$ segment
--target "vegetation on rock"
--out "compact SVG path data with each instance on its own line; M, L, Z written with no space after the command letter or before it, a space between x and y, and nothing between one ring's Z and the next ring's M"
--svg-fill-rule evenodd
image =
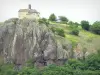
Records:
M51 28L52 31L56 34L60 36L65 37L65 33L63 29L57 28Z
M49 23L49 22L46 18L42 18L38 20L39 24L44 24L48 25Z

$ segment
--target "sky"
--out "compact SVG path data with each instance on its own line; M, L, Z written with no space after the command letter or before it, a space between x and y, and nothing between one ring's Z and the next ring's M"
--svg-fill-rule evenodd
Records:
M54 13L57 16L65 16L70 20L76 22L80 22L82 20L86 20L90 22L91 23L95 22L96 21L100 21L100 0L0 0L0 22L3 21L4 21L10 18L17 17L18 17L18 11L19 9L23 9L28 8L28 4L31 4L33 10L34 9L35 9L40 12L40 16L43 17L48 18L50 14Z

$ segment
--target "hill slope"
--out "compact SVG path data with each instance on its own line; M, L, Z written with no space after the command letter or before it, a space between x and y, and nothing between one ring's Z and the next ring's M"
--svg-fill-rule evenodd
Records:
M85 52L86 57L89 53L90 54L96 52L96 50L100 49L99 45L100 43L100 35L97 35L92 33L88 31L83 30L81 27L82 26L78 26L79 31L79 35L78 36L70 34L71 29L69 25L57 23L52 23L51 21L51 25L48 26L51 28L57 29L58 28L64 30L65 34L64 32L65 36L66 37L62 37L67 40L68 40L72 43L74 55L72 55L76 58L82 57ZM57 35L56 32L55 35Z

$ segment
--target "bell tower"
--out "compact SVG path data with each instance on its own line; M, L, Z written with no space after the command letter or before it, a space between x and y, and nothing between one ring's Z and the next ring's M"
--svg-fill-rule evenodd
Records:
M28 9L31 9L31 4L29 4L28 7Z

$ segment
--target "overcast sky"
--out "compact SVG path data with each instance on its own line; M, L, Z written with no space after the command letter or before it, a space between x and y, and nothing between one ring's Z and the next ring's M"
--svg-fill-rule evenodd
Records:
M41 16L41 17L45 17L48 18L51 13L55 13L55 15L59 16L63 15L61 16L66 16L68 19L73 21L80 22L82 20L87 20L92 23L95 21L99 20L100 22L100 0L0 0L0 21L3 21L10 18L14 17L18 17L18 10L24 8L28 8L28 4L31 4L33 9L35 9L40 12Z

